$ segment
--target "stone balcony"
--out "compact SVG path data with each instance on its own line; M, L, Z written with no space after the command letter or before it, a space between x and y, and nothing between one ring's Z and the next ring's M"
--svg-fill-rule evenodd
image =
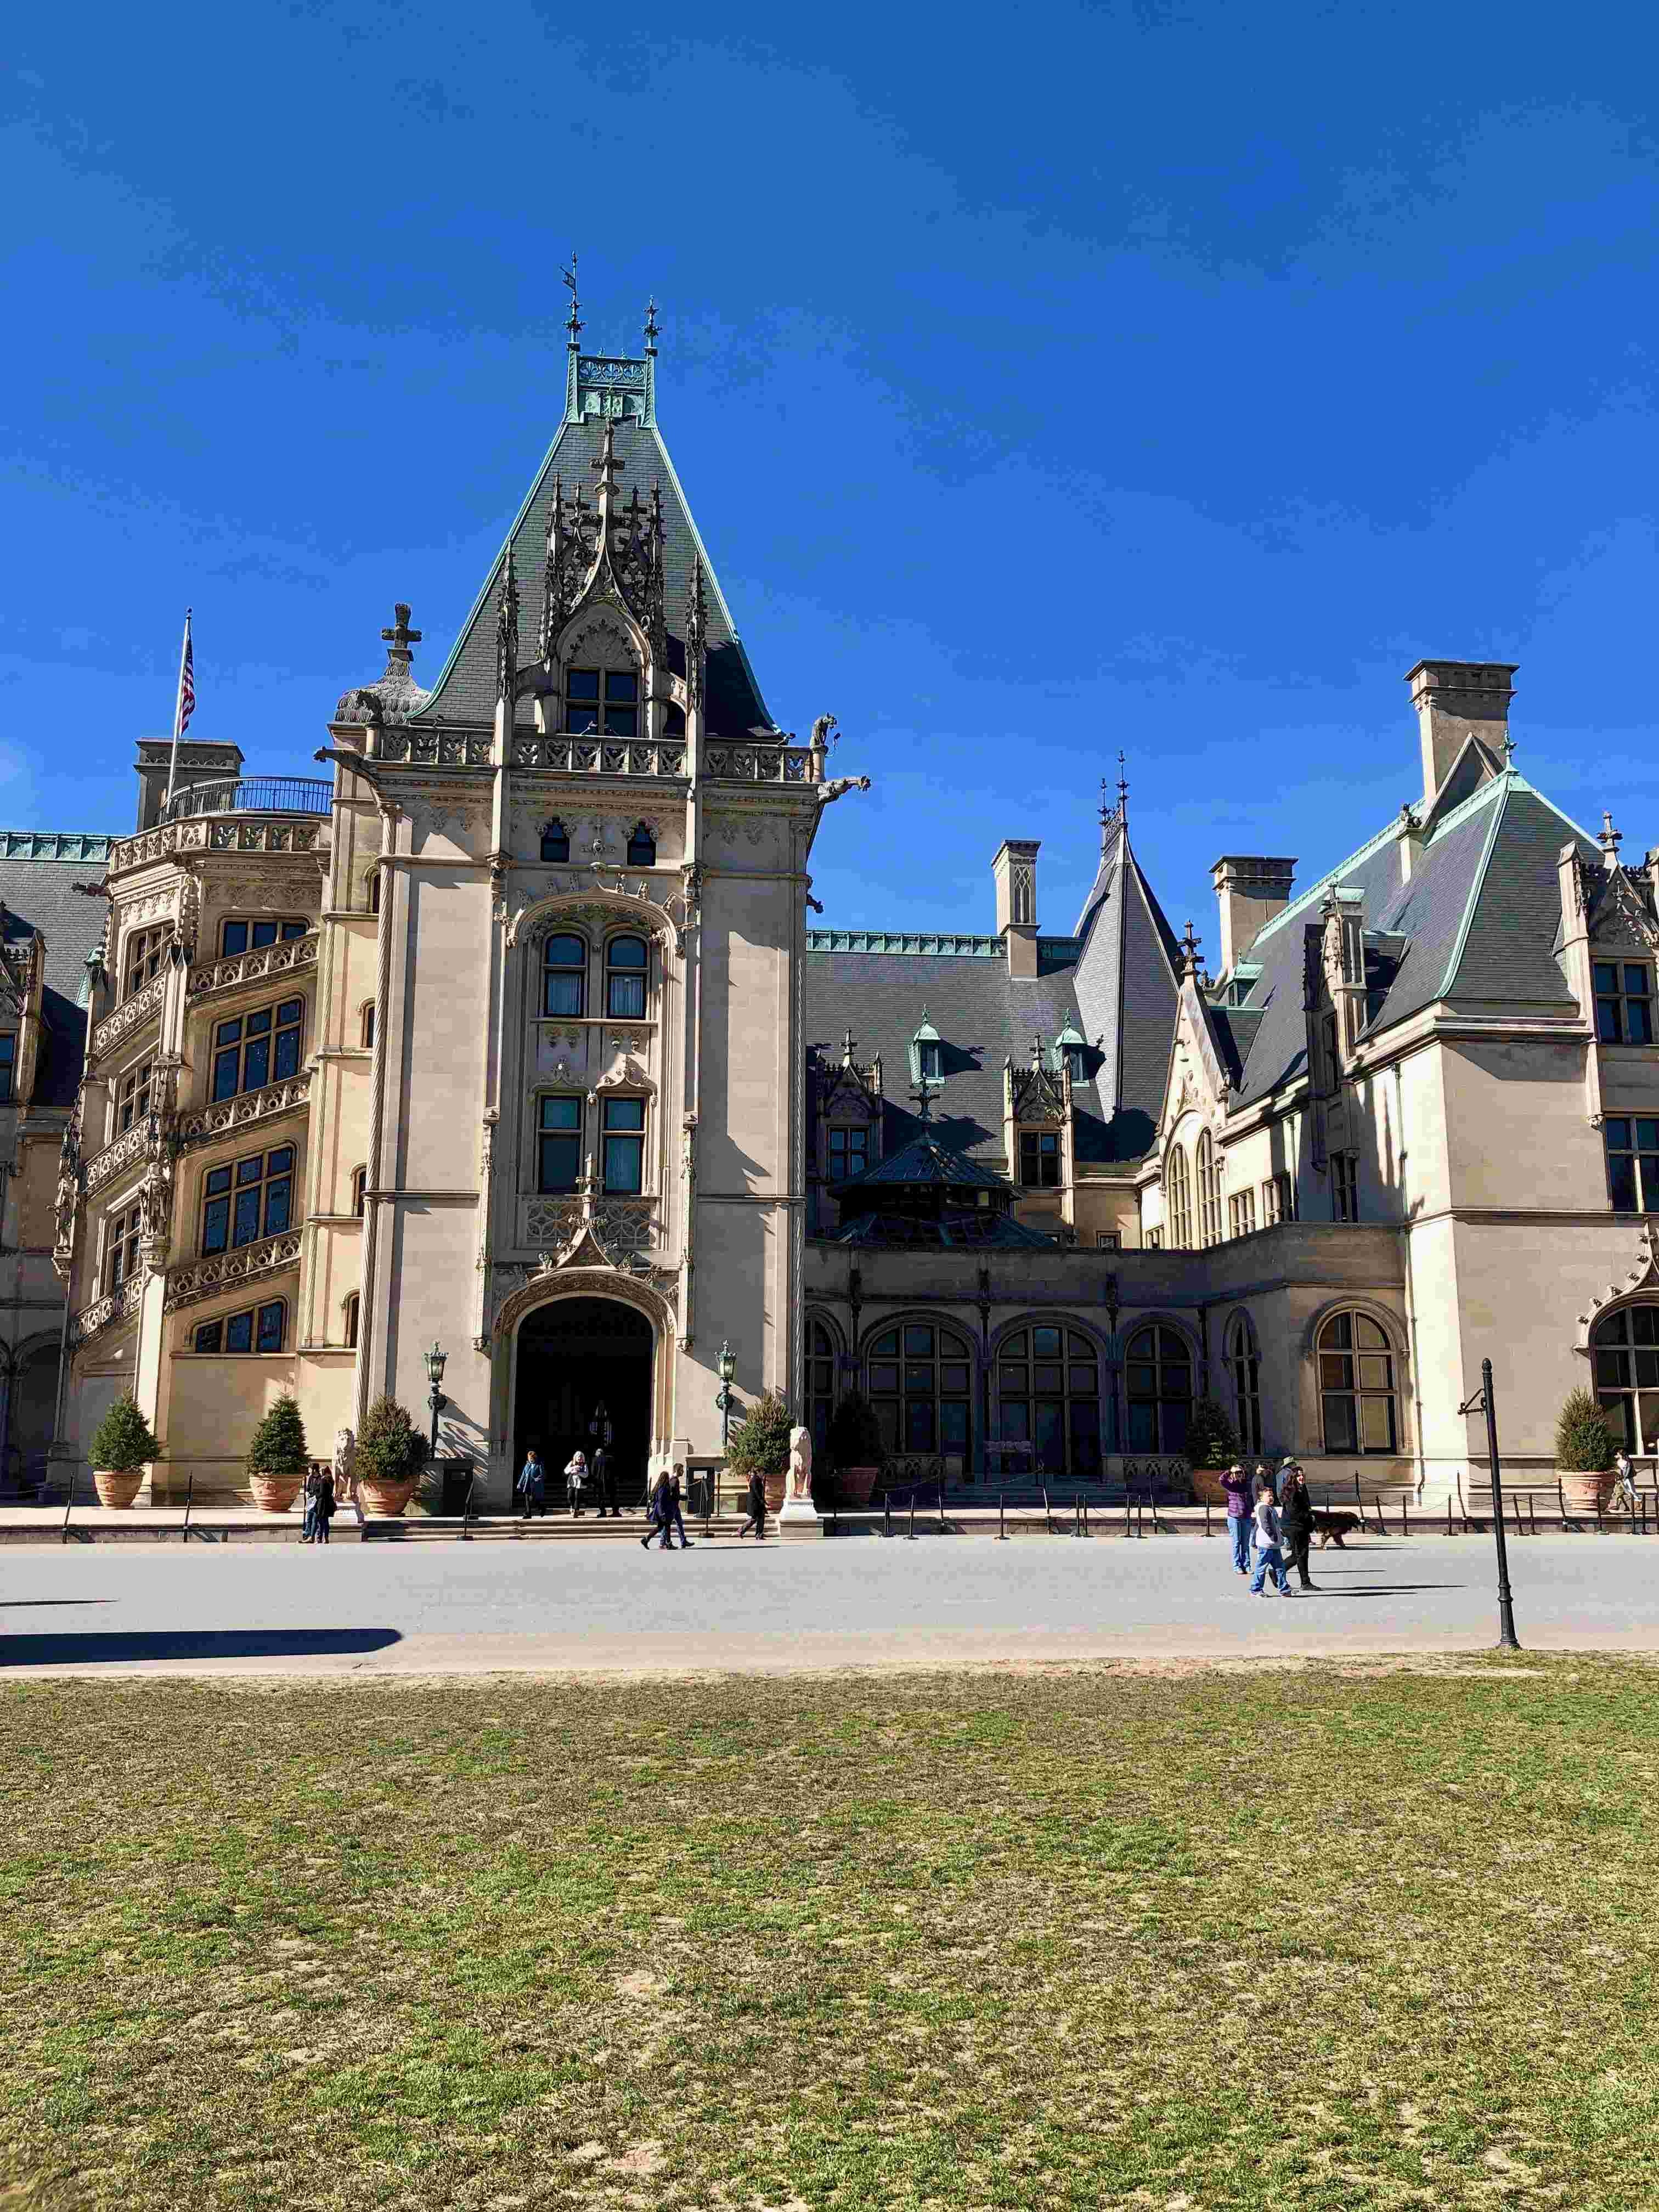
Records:
M303 937L287 939L260 947L237 957L191 967L188 988L191 999L212 994L227 993L275 977L292 976L297 979L298 972L316 966L319 939L313 931Z
M111 842L107 871L110 878L182 854L315 853L322 845L325 824L331 813L333 785L330 779L264 777L228 779L188 786L167 804L156 825Z

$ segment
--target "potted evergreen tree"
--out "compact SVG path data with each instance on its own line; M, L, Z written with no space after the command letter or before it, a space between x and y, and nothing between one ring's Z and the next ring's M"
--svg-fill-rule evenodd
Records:
M268 1409L256 1429L246 1461L252 1504L262 1511L286 1513L292 1506L305 1480L310 1460L302 1417L294 1395L284 1392Z
M1184 1451L1194 1496L1201 1503L1224 1504L1228 1495L1218 1479L1218 1472L1231 1467L1239 1455L1239 1437L1224 1408L1211 1399L1200 1398L1191 1407Z
M382 1396L371 1406L357 1437L354 1467L359 1493L367 1512L389 1517L401 1516L408 1507L426 1452L426 1439L415 1428L406 1410L388 1396Z
M768 1511L775 1515L781 1508L784 1499L793 1419L785 1399L775 1393L768 1393L753 1402L730 1433L726 1464L731 1470L745 1480L757 1471L764 1478Z
M1555 1460L1564 1499L1568 1510L1593 1513L1610 1502L1613 1486L1613 1462L1617 1447L1612 1427L1603 1410L1588 1390L1580 1386L1571 1392L1563 1405L1556 1428Z
M854 1389L841 1397L833 1412L827 1432L826 1450L834 1468L838 1504L851 1509L867 1507L885 1457L885 1448L875 1408L862 1393Z
M109 1508L131 1508L143 1483L144 1469L161 1456L161 1448L129 1392L111 1404L88 1448L99 1503Z

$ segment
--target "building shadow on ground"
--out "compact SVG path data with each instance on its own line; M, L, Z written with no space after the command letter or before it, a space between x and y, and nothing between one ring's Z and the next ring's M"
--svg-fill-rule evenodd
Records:
M332 1629L321 1628L87 1632L0 1636L0 1668L95 1665L149 1661L213 1661L358 1655L379 1651L401 1640L400 1632L388 1628Z

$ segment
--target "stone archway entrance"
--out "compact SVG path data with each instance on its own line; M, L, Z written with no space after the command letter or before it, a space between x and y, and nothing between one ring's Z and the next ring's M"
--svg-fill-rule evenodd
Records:
M612 1450L620 1503L636 1505L644 1497L653 1431L653 1330L645 1316L629 1304L601 1297L561 1298L531 1311L518 1333L513 1470L515 1478L533 1439L550 1472L550 1497L563 1497L562 1468L579 1446L592 1458L597 1439L590 1431L598 1407L603 1403L613 1428Z

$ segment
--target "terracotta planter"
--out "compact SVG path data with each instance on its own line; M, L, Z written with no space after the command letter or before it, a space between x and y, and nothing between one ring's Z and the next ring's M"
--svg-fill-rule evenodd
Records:
M1190 1480L1193 1495L1198 1503L1224 1507L1228 1502L1228 1495L1220 1480L1221 1471L1211 1468L1194 1468L1190 1471Z
M358 1478L359 1496L367 1513L380 1517L396 1517L404 1514L414 1493L417 1479L414 1475L391 1482L364 1475Z
M1593 1516L1599 1508L1604 1511L1611 1502L1617 1480L1613 1472L1602 1473L1560 1473L1559 1478L1568 1513Z
M869 1505L879 1471L876 1466L838 1468L836 1475L840 1504L849 1510L860 1510Z
M785 1499L787 1483L787 1468L775 1474L769 1472L764 1476L765 1495L768 1513L775 1516L781 1511Z
M108 1508L128 1509L132 1507L144 1479L144 1470L141 1468L123 1471L94 1470L94 1484L100 1504Z
M266 1512L286 1513L290 1510L299 1494L304 1478L297 1474L251 1473L247 1480L252 1504L257 1510Z

